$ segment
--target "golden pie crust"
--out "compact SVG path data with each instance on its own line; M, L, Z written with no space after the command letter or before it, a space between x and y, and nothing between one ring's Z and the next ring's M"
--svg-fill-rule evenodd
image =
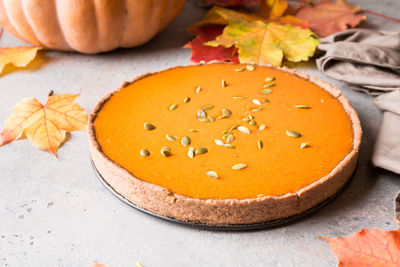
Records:
M264 196L255 198L239 199L200 199L177 194L161 186L150 183L137 178L109 158L102 151L101 147L97 141L94 122L98 113L104 104L118 91L132 83L153 74L151 73L143 74L131 81L123 83L119 89L109 94L98 103L90 117L88 129L91 158L97 170L108 184L117 192L129 201L142 208L157 214L180 220L215 225L229 225L261 223L285 218L302 213L308 210L336 194L346 183L354 172L357 162L362 133L360 122L357 114L346 98L342 95L340 90L329 84L319 79L286 67L279 68L271 66L266 67L275 68L309 81L324 89L340 102L347 113L352 125L353 133L353 144L350 152L344 157L342 161L333 168L329 174L306 186L294 193L289 193L278 196Z

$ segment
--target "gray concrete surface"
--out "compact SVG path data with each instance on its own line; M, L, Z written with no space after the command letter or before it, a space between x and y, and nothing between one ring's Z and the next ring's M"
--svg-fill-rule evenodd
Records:
M328 78L319 73L311 62L296 66L301 70L324 79L341 88L359 113L364 131L359 163L355 177L347 188L337 199L321 210L305 218L285 226L253 232L214 232L190 228L157 219L135 210L124 204L104 188L94 176L90 163L86 132L73 132L70 140L60 148L58 161L52 154L38 150L25 140L15 142L0 148L0 266L86 266L97 261L116 267L134 266L136 261L140 261L145 267L162 266L335 266L337 261L325 241L316 236L342 236L366 228L395 229L396 224L391 217L393 213L393 199L400 187L400 177L392 173L371 168L369 162L373 146L381 120L381 113L372 103L372 97L348 89L346 85ZM47 52L40 55L41 60L27 69L6 73L0 77L0 119L1 123L9 114L14 104L24 97L37 97L43 102L52 88L57 93L81 93L77 102L90 111L100 98L117 87L124 81L144 72L155 71L171 66L189 64L190 51L181 48L191 37L183 29L203 16L205 11L188 2L177 20L148 44L136 49L122 49L109 53L92 56L73 53ZM393 16L399 16L400 0L364 0L358 1L363 7ZM400 25L370 15L368 20L362 27L391 30L400 30ZM24 44L5 32L0 41L0 47Z

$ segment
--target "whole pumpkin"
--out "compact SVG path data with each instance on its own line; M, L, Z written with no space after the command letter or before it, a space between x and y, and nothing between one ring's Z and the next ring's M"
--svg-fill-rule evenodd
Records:
M109 51L121 47L134 47L145 43L170 23L180 12L185 0L0 0L0 23L8 32L25 41L45 48L69 51L74 50L84 53L95 53Z

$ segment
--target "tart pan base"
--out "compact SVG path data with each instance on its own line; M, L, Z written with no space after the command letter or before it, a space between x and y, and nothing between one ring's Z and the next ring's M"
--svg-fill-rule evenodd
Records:
M157 214L138 206L125 198L112 188L101 175L96 168L92 160L91 159L91 164L93 169L96 176L103 185L115 196L126 204L140 211L145 213L167 221L173 222L179 224L206 230L227 231L244 231L257 230L261 229L270 228L283 225L293 222L310 214L320 209L325 206L343 192L347 186L351 181L357 169L357 166L351 176L343 187L331 197L327 199L315 206L303 212L286 218L269 221L261 223L249 224L240 224L218 225L207 224L195 222L179 220L174 218L169 217Z

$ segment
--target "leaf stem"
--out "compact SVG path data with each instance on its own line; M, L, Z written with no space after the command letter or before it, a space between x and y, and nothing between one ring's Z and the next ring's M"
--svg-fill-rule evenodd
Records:
M383 18L387 20L390 20L395 22L400 23L400 18L396 18L388 16L385 15L377 12L366 9L362 9L361 12L368 13L372 15L373 15Z

